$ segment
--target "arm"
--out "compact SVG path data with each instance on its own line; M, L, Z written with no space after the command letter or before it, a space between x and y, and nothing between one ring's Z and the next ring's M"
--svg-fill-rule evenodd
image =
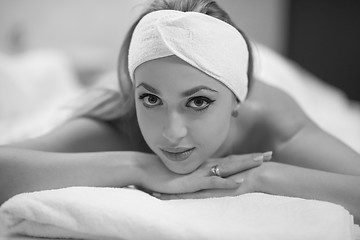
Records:
M275 147L275 161L302 167L307 168L348 175L360 176L360 155L342 142L324 131L314 124L310 122L287 141Z
M123 187L130 185L136 185L154 191L161 191L170 193L189 192L212 188L236 188L240 185L231 179L225 179L209 176L208 170L195 172L189 177L173 173L165 167L156 155L132 151L128 151L129 145L126 136L111 128L105 123L89 119L78 119L63 126L45 136L9 146L0 147L0 204L15 194L26 192L76 186Z
M341 205L354 215L356 222L360 222L360 155L340 141L310 122L294 136L286 142L278 146L275 152L274 161L279 162L266 165L262 171L258 172L261 180L258 190L273 194L291 196L328 201Z
M9 198L19 193L60 188L74 186L94 186L123 187L132 184L137 184L139 176L135 163L133 152L108 152L86 153L53 153L22 149L6 148L2 148L0 152L0 204Z
M271 194L299 197L309 199L314 199L326 201L341 205L347 209L355 218L355 222L360 223L360 193L359 189L360 183L360 177L311 169L272 162L263 165L261 171L258 172L258 180L254 187L255 191L263 192Z
M88 186L124 186L136 183L137 174L133 162L134 154L127 152L109 152L116 150L127 150L128 146L126 137L106 123L90 119L83 118L71 121L56 129L52 132L39 138L0 147L0 203L12 196L19 193L31 191L58 188L77 185ZM103 151L95 153L88 152Z
M164 200L175 199L185 199L218 197L229 196L235 196L252 192L261 192L275 195L295 197L320 200L330 202L341 205L349 211L355 218L355 223L360 224L360 193L359 189L360 183L360 176L347 175L300 167L274 162L265 162L257 167L246 170L228 177L230 179L244 179L243 183L236 189L210 189L191 193L179 194L156 194L157 197Z

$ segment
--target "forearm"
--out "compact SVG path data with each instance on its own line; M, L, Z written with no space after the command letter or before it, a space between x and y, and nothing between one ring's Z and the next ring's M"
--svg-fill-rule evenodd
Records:
M360 193L359 189L360 183L360 177L333 173L287 165L279 163L268 163L262 175L261 182L259 189L260 191L272 194L299 197L309 199L314 199L326 201L338 204L343 206L353 215L358 223L360 219Z
M134 159L133 158L134 154L130 152L107 152L85 153L53 153L19 149L7 148L0 148L0 204L12 196L19 193L26 192L67 187L72 186L98 186L121 187L136 183L138 175Z
M292 138L276 147L275 152L276 157L275 157L274 161L280 162L291 165L303 167L305 168L316 169L328 172L340 173L342 174L360 176L360 155L348 146L336 138L325 132L315 125L310 125L300 131L294 136Z

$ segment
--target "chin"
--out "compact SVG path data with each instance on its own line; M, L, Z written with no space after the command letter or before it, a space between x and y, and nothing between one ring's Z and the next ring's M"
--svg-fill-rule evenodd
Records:
M194 160L188 159L187 161L179 162L174 162L165 158L166 157L160 157L160 158L166 167L171 171L177 174L181 174L183 175L188 174L196 170L199 166L199 164L194 164Z

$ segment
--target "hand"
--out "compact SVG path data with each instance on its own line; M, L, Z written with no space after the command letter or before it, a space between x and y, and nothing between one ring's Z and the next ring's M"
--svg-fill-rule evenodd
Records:
M257 192L257 187L260 183L259 182L261 178L261 174L267 167L267 163L263 163L261 166L247 170L241 173L232 176L228 178L232 178L241 179L242 183L238 188L228 189L209 189L203 190L196 192L191 193L175 194L153 193L153 197L154 196L162 200L188 199L193 199L212 198L217 197L236 196L241 195L246 193Z
M218 172L219 176L225 178L252 168L260 166L264 162L270 161L272 158L272 153L273 152L269 151L264 153L258 153L239 155L230 155L224 158L216 158L210 159L201 166L206 169L210 169L215 166L218 168Z
M221 158L211 159L201 165L198 169L191 173L186 175L181 175L170 172L163 164L162 169L158 168L162 173L156 174L158 180L155 180L156 186L151 188L155 192L154 196L175 196L175 198L179 198L179 196L185 197L203 197L210 196L216 192L222 195L232 193L239 188L243 184L245 176L249 170L260 166L265 161L269 161L271 158L271 151L263 154L232 155L225 158ZM212 166L218 166L221 177L214 175L211 171ZM153 183L155 181L149 181Z
M156 155L150 154L136 153L136 160L140 161L139 167L140 171L139 176L140 180L139 182L140 188L144 188L149 192L158 192L170 194L187 193L195 192L206 189L227 189L236 188L242 184L235 179L221 178L210 174L210 168L201 167L189 174L183 175L172 172L166 167Z

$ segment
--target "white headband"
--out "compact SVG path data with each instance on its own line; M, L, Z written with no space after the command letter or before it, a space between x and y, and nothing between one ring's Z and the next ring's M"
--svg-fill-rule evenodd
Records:
M184 12L172 10L160 10L148 14L143 17L137 25L133 33L129 49L128 66L131 79L134 83L134 72L137 67L143 63L152 60L168 56L175 55L188 63L219 81L228 87L237 97L242 102L246 97L248 90L248 77L247 75L249 54L246 41L237 29L223 21L205 14L194 12Z

